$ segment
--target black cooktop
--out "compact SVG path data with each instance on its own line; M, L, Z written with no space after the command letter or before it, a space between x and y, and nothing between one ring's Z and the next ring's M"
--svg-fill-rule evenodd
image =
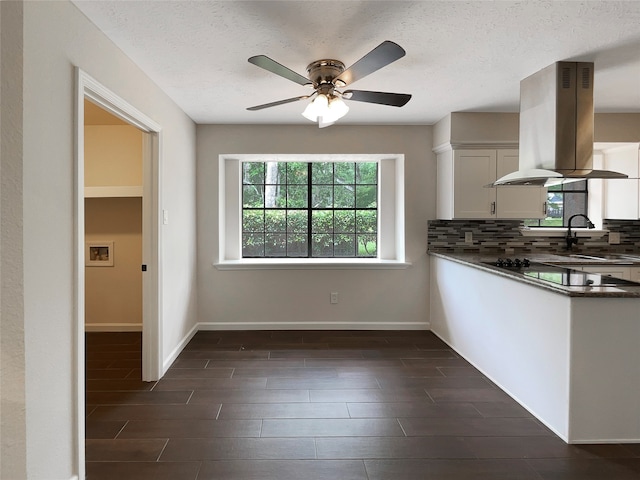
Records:
M589 273L560 266L528 261L527 259L521 260L504 260L500 259L495 262L484 262L484 263L522 275L525 277L532 278L559 285L583 287L590 286L594 287L617 286L640 286L640 283L595 273Z

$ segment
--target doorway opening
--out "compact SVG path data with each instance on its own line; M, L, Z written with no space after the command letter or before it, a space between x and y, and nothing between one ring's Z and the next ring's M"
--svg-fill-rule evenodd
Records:
M87 307L94 310L91 329L141 331L141 379L148 382L158 380L162 371L162 336L160 279L162 266L160 261L161 239L158 217L160 201L160 126L144 114L99 83L80 69L76 69L75 180L74 205L75 237L75 362L77 367L76 386L76 464L82 480L85 476L85 393L86 389L85 338ZM85 184L85 178L96 178L103 174L92 165L88 165L85 155L86 126L98 120L91 120L93 115L106 115L110 122L126 127L132 137L138 136L140 143L140 162L133 177L137 176L140 180L131 186L121 180L115 184ZM141 279L137 300L129 297L129 302L140 302L129 311L131 317L110 322L96 313L100 308L100 295L111 295L115 290L106 284L92 285L91 292L86 289L87 269L90 264L92 270L109 269L112 277L120 254L129 255L136 249ZM125 248L125 239L116 240L118 227L114 227L113 234L91 231L96 226L92 219L87 219L86 215L102 215L104 221L108 217L117 222L125 209L129 217L128 222L139 230L136 248ZM114 297L114 302L122 301Z

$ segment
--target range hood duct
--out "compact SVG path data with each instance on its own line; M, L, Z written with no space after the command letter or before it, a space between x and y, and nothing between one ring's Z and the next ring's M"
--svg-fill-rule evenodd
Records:
M571 182L586 179L595 179L628 178L625 174L604 170L593 170L594 116L593 87L594 64L582 62L558 62L522 80L520 84L519 161L519 170L504 176L494 182L493 186L508 185L522 185L537 186Z

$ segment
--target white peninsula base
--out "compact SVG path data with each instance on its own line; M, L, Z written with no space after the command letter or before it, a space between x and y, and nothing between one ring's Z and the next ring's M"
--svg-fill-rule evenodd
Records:
M431 330L568 443L617 443L640 442L640 298L574 297L557 293L439 257L431 256Z

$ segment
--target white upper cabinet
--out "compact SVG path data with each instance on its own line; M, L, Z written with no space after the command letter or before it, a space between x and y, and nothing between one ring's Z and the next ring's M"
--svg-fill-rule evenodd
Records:
M519 114L513 113L453 112L434 125L433 138L437 160L437 218L442 219L512 219L545 218L546 189L542 187L505 186L493 188L487 186L502 176L518 170Z
M437 200L437 215L439 219L510 219L545 218L546 189L541 187L524 187L508 186L492 188L487 186L499 178L518 169L518 149L481 149L451 148L437 153Z
M605 180L603 184L604 202L603 217L607 219L623 219L636 220L640 218L640 185L638 180L640 169L640 154L639 150L640 144L636 143L629 143L625 144L607 144L600 147L603 154L604 168L627 174L630 178Z
M496 150L458 150L453 152L453 187L451 192L441 192L445 195L453 194L453 210L450 214L452 218L489 218L495 213L495 189L486 187L496 179Z

